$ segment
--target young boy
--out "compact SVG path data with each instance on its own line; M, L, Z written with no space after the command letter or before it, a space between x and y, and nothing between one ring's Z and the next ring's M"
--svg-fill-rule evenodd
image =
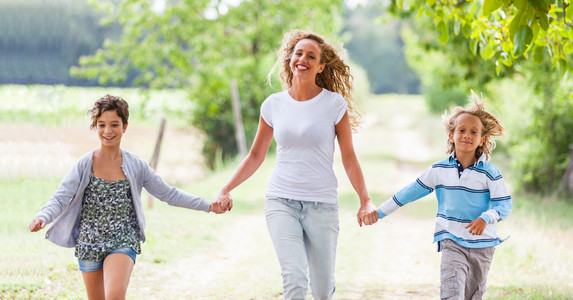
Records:
M449 116L444 115L444 121L448 135L448 149L449 157L432 165L415 181L398 192L378 208L378 215L380 219L395 211L400 207L429 194L435 190L438 202L434 240L442 253L440 299L481 299L485 291L487 275L494 253L494 247L504 241L496 235L496 222L506 219L512 210L511 196L497 167L488 161L495 144L492 136L502 136L504 129L500 121L484 109L483 101L472 92L470 103L466 108L458 107L454 108Z

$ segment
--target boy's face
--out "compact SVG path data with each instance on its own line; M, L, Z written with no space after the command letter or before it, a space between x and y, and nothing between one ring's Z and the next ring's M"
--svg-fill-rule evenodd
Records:
M457 117L454 133L450 133L449 136L450 141L454 144L456 155L461 154L469 154L474 155L477 148L483 144L485 138L482 135L483 126L479 118L476 116L465 113Z

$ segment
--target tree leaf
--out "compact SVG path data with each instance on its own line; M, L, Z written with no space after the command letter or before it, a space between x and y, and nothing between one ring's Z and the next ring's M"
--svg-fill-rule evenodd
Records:
M516 14L512 20L509 26L510 36L512 41L514 39L515 35L521 24L521 17L524 13L522 12L520 12Z
M513 55L515 56L519 56L523 54L531 42L533 35L532 31L530 27L526 25L522 25L518 30L515 35L513 42L514 42L514 48Z
M461 20L457 20L454 24L454 33L456 36L460 34L462 24Z
M492 12L500 8L503 4L503 0L485 0L483 4L482 11L483 9L483 15L487 17Z
M543 62L545 55L545 47L537 46L536 46L533 53L533 59L535 63L539 64Z
M567 70L568 66L568 64L567 60L563 59L559 59L559 63L558 61L559 66L560 67L558 67L562 76L564 75Z
M464 37L468 38L471 37L472 32L471 28L472 27L467 24L464 24L462 28L462 32L464 36Z
M547 31L549 27L549 23L548 18L546 14L539 11L537 13L537 20L540 26L543 30Z
M480 51L480 53L481 57L485 60L489 60L490 59L495 55L495 51L494 50L491 46L492 45L488 45Z
M573 47L571 42L569 41L568 41L564 43L563 48L564 53L568 55L572 53L570 52L573 52Z
M573 2L572 4L570 0L569 4L566 9L566 19L569 20L573 20Z
M545 13L547 13L548 12L549 4L548 0L527 0L528 3L532 6Z
M514 2L514 6L519 10L517 11L522 12L526 10L527 8L527 0L515 0Z
M509 67L513 65L513 61L510 54L506 52L503 52L500 54L502 63L506 66Z
M478 47L478 40L476 39L472 39L471 41L470 39L469 45L470 51L471 51L473 55L477 55Z
M445 44L449 39L449 33L448 28L445 22L440 22L438 25L438 29L440 33L439 40L441 43Z
M532 29L532 43L536 41L537 37L538 34L540 30L540 26L538 22L533 21L531 24L530 28Z

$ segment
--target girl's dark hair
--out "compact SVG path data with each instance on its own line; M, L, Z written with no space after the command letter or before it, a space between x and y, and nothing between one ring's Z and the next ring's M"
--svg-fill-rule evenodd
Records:
M129 107L127 102L120 97L114 96L107 94L95 102L94 106L88 111L88 115L92 121L90 127L93 130L97 125L97 119L101 116L103 112L108 111L114 110L121 119L124 126L128 124L129 114Z

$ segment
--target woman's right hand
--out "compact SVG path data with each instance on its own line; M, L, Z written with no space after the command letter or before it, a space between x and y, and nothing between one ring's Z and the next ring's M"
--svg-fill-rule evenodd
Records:
M35 232L40 230L44 228L46 224L44 220L40 218L34 218L31 223L30 222L29 228L31 232Z
M251 176L260 166L264 160L269 147L273 138L273 128L266 123L261 116L259 119L259 126L249 154L243 160L231 178L222 188L216 199L213 203L213 207L221 212L231 211L233 205L233 201L230 192Z
M217 203L222 212L230 211L232 209L233 205L233 201L231 196L230 193L225 190L221 190L214 203Z

